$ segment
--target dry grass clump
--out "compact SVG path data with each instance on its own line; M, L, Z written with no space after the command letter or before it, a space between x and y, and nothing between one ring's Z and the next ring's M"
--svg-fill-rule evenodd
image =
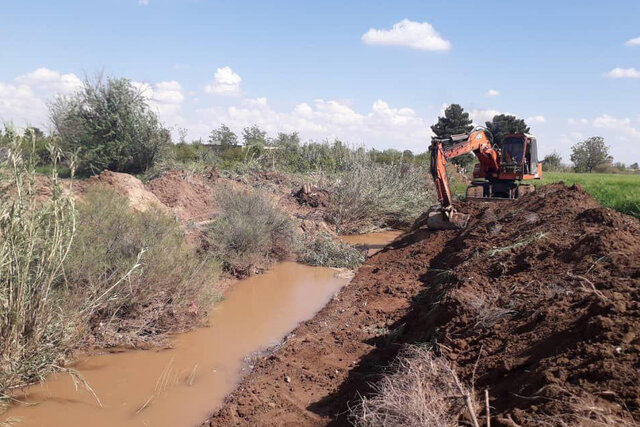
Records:
M301 248L299 252L299 261L308 265L341 268L348 268L352 269L357 267L363 263L365 259L365 254L354 246L340 241L325 233L320 233L311 237L305 236L301 243Z
M404 164L380 164L369 162L356 162L349 171L329 176L324 179L323 187L328 189L330 196L330 204L327 210L327 219L333 223L340 234L347 233L364 232L378 227L410 224L436 200L433 185L425 168Z
M452 365L444 358L436 357L426 348L415 346L408 346L399 356L392 367L392 372L384 377L375 385L373 395L364 397L357 407L352 410L352 420L357 427L389 427L404 426L419 427L434 427L459 426L458 419L464 411L471 408L470 417L477 423L473 407L472 390L461 383Z
M211 252L222 260L225 269L237 276L244 276L249 275L275 260L281 260L291 253L295 244L295 226L290 216L283 212L264 195L254 190L242 190L226 186L216 192L216 200L221 212L209 227L207 234Z
M586 392L576 394L558 386L550 386L557 389L565 398L556 401L561 405L565 407L565 413L546 416L537 417L531 421L541 426L556 427L606 427L610 426L627 427L638 427L640 424L635 421L631 413L622 405L601 398Z
M42 203L38 200L34 171L35 166L28 156L22 156L20 149L23 139L12 133L6 159L0 167L5 171L6 185L0 187L5 189L0 196L0 398L6 395L11 387L38 379L60 362L73 337L78 318L73 313L63 312L63 296L58 290L64 278L63 266L72 245L76 222L73 200L61 191L55 171L52 175L53 195L48 202Z
M464 303L473 314L476 321L474 328L485 329L490 328L495 324L507 316L515 315L516 311L509 307L505 307L501 306L501 296L494 288L489 288L478 294L469 292L462 289L456 289L451 294Z

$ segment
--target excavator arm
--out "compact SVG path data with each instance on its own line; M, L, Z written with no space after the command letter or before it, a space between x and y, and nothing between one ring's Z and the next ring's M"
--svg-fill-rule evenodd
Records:
M465 228L470 216L454 211L452 204L452 197L449 185L449 181L446 169L446 165L451 159L471 152L475 154L484 169L491 172L499 170L499 153L492 146L488 131L483 128L476 128L469 135L455 136L449 139L433 139L430 149L431 161L431 172L435 185L440 205L430 209L427 223L429 228L438 229ZM444 141L463 141L455 143L446 149L442 146Z

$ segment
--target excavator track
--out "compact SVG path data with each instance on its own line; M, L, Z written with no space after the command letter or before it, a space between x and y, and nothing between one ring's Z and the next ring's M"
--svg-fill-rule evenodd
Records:
M494 201L501 202L514 200L519 198L526 194L535 192L535 186L527 184L521 184L500 192L493 192L491 186L484 183L479 184L472 184L466 188L466 200L475 201Z

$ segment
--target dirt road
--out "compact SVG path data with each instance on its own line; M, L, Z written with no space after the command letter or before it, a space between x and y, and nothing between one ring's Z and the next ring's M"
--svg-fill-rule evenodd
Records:
M254 369L205 425L216 426L292 426L349 425L348 410L382 373L404 343L428 343L434 351L454 361L462 379L480 391L489 390L493 426L571 425L606 425L640 418L640 221L601 207L580 188L551 185L510 204L465 204L460 209L473 214L473 221L466 230L431 232L419 226L367 261L350 284L313 319L300 325L276 352L257 361Z

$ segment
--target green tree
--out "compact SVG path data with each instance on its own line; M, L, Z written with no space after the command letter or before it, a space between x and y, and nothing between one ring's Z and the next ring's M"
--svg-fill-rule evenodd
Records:
M469 117L469 114L458 104L452 104L445 109L443 117L439 117L437 123L431 126L432 132L439 138L449 138L451 135L467 133L473 129L472 121Z
M261 130L257 125L254 125L250 127L245 127L243 130L243 139L245 146L255 146L262 147L266 145L267 141L266 132Z
M591 172L599 165L606 163L610 163L613 157L609 155L609 148L605 143L604 138L597 136L586 139L576 144L571 148L572 152L570 158L574 165L575 172Z
M640 167L638 163L636 162L630 165L630 169L635 170L636 170L636 171L640 169Z
M238 146L238 138L236 134L230 130L230 128L223 123L218 129L212 130L207 141L211 144L220 145L224 147Z
M99 78L92 82L86 79L82 88L72 96L60 97L49 105L51 119L65 150L78 153L79 167L81 173L94 173L106 169L123 172L136 173L144 172L156 163L169 147L171 140L169 131L160 124L156 115L149 107L144 93L125 78Z
M562 169L562 159L560 155L554 151L554 152L545 156L542 162L544 171L558 171Z
M493 136L493 143L500 147L502 146L503 137L508 134L529 133L530 129L526 124L524 120L512 115L500 114L494 116L491 122L486 122L486 126Z
M280 132L277 136L273 143L277 146L287 150L296 149L300 146L300 140L298 132L286 133Z
M432 132L439 138L448 138L454 135L468 133L473 130L472 120L469 118L469 114L458 104L452 104L445 109L443 117L439 117L437 123L431 126ZM468 154L454 158L451 162L462 167L466 167L474 162L475 156L469 152Z

